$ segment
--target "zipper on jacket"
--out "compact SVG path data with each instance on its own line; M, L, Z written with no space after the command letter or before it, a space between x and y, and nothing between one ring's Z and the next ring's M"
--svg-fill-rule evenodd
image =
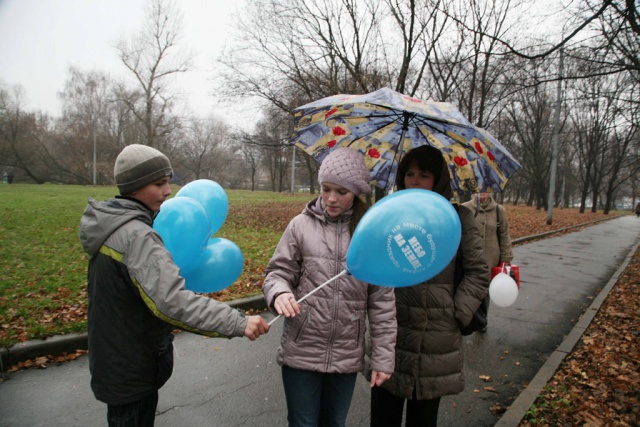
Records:
M335 338L337 318L339 313L339 282L337 282L335 288L333 298L333 309L331 331L328 343L328 347L326 363L326 368L327 372L332 362L332 351ZM341 250L342 219L342 215L337 221L336 230L336 256L335 260L336 270L340 270ZM339 271L334 271L335 276L341 272Z

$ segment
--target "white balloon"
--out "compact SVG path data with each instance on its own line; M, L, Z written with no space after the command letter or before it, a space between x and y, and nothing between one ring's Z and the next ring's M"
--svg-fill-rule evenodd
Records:
M511 305L516 301L518 294L518 288L516 282L508 275L504 273L499 273L492 280L489 287L489 294L492 301L499 307L507 307Z

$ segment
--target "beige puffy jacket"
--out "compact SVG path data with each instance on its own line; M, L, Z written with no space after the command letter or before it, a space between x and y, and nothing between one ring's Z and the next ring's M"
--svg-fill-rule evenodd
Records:
M369 322L372 342L372 369L382 372L391 373L394 367L394 349L396 333L396 315L393 289L366 284L349 275L344 275L330 283L301 303L301 314L284 320L284 329L277 355L277 363L293 368L326 373L353 373L363 370L367 317ZM336 219L324 215L319 198L308 203L303 212L294 218L287 227L267 267L263 291L267 305L273 310L274 299L283 292L292 292L299 299L344 270L346 265L346 255L350 241L349 224L351 220L351 210Z
M497 266L502 262L510 263L513 258L512 248L506 211L504 207L496 203L494 199L490 197L486 206L479 205L477 196L470 201L462 204L469 208L474 214L480 237L483 241L484 252L489 268Z

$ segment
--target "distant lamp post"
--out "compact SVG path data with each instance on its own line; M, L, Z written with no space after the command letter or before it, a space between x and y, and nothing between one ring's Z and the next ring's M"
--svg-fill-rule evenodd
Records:
M93 144L93 186L96 187L96 174L97 152L96 129L96 114L94 102L95 102L96 83L92 78L87 85L90 90L90 109L92 122Z
M96 135L96 120L94 112L92 115L93 141L93 185L95 188L96 184L96 167L97 157L96 150L97 152Z

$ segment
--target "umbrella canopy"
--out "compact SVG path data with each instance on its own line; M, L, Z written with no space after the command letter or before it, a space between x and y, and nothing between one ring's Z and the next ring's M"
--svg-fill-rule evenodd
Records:
M485 130L474 126L450 103L425 101L384 88L371 93L362 95L335 95L312 102L295 109L293 143L320 162L333 150L342 147L349 147L363 153L374 184L387 191L393 187L399 162L406 151L424 145L429 145L441 151L448 165L453 193L457 195L479 192L499 192L503 190L508 180L520 166L503 145Z

